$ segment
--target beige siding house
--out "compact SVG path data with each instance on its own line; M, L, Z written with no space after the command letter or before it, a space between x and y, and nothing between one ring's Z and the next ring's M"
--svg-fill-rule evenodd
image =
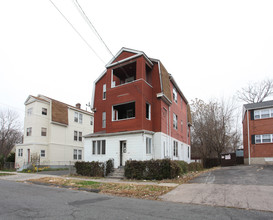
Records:
M22 169L30 164L35 159L39 158L40 165L59 166L68 165L76 161L81 160L84 158L83 136L90 133L93 133L93 113L81 109L81 104L76 104L75 107L47 97L39 94L37 97L33 96L29 96L25 102L24 138L23 144L18 144L16 147L16 160L15 165L17 169Z

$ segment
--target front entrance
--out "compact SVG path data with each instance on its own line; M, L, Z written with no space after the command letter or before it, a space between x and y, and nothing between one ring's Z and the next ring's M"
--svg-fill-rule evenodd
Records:
M125 165L125 161L126 161L125 155L127 151L127 148L126 141L120 141L120 166L124 166Z
M27 156L28 160L27 158L28 163L30 163L30 149L27 149L27 153L28 157Z

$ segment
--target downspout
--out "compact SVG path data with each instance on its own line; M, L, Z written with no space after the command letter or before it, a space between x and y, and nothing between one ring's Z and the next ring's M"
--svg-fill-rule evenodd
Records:
M248 134L247 138L248 142L248 165L252 164L250 162L251 157L250 154L250 148L249 133L249 113L248 112L250 111L247 110L247 130Z
M170 125L171 123L170 117L171 119L170 114L171 114L170 111L170 105L169 107L169 134L170 132L169 137L169 148L170 158L173 159L172 156L173 158L172 154L173 156L171 145L172 144L171 141L171 129L172 129Z

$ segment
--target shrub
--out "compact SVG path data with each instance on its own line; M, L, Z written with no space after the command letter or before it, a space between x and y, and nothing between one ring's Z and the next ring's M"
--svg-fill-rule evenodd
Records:
M104 175L104 163L100 162L94 162L96 161L88 162L83 162L77 161L75 164L76 172L77 174L85 176L99 177L103 177Z
M203 170L203 165L201 163L193 162L189 164L189 171L199 171Z
M110 160L106 161L106 175L105 173L106 177L109 173L113 172L114 168L114 163L112 159L108 159Z
M176 177L180 174L181 170L178 164L173 161L169 159L162 159L164 160L160 160L138 161L134 160L130 161L127 161L125 165L125 177L131 179L150 179L148 180L154 179L158 180L170 178L174 178Z
M181 170L181 174L186 174L189 170L189 164L187 162L183 161L174 161L180 166Z

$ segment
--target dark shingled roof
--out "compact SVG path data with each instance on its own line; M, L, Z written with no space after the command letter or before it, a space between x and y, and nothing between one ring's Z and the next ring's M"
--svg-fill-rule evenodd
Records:
M263 108L273 107L273 100L269 100L271 101L267 101L256 103L245 104L244 107L246 110L260 109Z

